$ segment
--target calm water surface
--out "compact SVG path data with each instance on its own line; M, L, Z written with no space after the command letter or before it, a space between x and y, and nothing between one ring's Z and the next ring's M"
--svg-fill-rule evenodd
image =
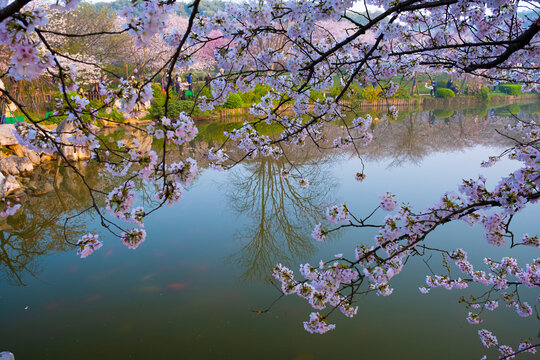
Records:
M268 313L258 316L249 309L264 309L280 294L268 281L271 268L278 260L295 269L305 261L313 263L340 253L352 256L353 246L361 241L369 243L373 233L357 231L344 232L322 244L312 242L310 232L329 204L345 201L355 214L366 215L377 205L379 195L389 190L418 209L432 204L444 191L455 189L460 179L485 174L494 186L498 177L516 169L516 163L505 160L492 169L479 168L480 161L510 145L494 133L510 121L491 110L486 115L463 112L436 114L432 112L405 115L399 122L377 124L373 143L361 150L368 177L362 184L354 180L354 173L362 168L360 160L351 152L340 154L307 148L290 154L312 186L302 190L295 182L282 180L278 174L283 163L265 159L254 160L225 173L203 169L180 203L155 213L146 223L147 239L136 251L127 249L119 240L100 230L97 221L89 215L69 223L67 232L73 238L98 228L105 246L87 259L81 260L61 239L64 218L83 209L86 198L79 183L64 169L60 169L55 186L51 187L50 170L35 173L32 184L44 194L27 199L24 210L0 225L0 350L11 350L18 359L284 359L305 360L344 357L354 359L479 359L485 352L475 332L481 327L469 325L465 319L468 310L458 303L459 296L472 293L437 290L426 296L418 291L429 271L421 259L412 259L407 269L394 280L395 290L391 297L368 296L360 300L358 314L352 321L336 313L331 319L338 327L326 335L309 335L301 324L311 313L307 303L291 296L278 301ZM476 264L485 256L501 257L505 251L487 246L480 229L454 223L433 234L429 244L450 249L465 247ZM495 331L501 341L514 345L520 334L529 335L538 330L534 320L518 318L512 310L504 309L485 316L484 327ZM538 233L538 206L529 208L516 219L515 233ZM91 167L85 169L90 179L106 188L114 185L114 180L97 175L102 171ZM539 256L529 249L518 249L514 255L523 261ZM202 137L191 150L195 156L211 145ZM337 126L328 131L339 134L342 130Z

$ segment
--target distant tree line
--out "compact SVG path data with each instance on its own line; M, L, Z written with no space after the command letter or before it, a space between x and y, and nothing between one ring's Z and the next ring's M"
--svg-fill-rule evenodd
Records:
M220 10L225 10L225 2L217 0L210 0L203 2L199 5L198 12L204 15L211 16L215 14ZM126 6L132 6L131 1L127 0L118 0L111 2L98 2L91 5L94 6L98 9L107 8L112 10L117 11ZM189 9L189 3L178 3L176 14L183 17L189 17L192 12L190 7Z

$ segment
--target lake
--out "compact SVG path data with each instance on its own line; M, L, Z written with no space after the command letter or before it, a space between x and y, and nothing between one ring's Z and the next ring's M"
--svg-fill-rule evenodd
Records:
M484 316L484 324L472 326L465 320L468 310L458 302L460 296L474 293L475 286L462 291L435 289L423 296L418 290L430 272L422 257L412 258L404 271L394 279L394 295L382 298L372 294L360 299L357 317L349 319L336 312L330 319L337 329L322 336L305 333L302 323L312 310L307 303L294 295L282 298L261 316L251 310L264 310L281 294L270 282L271 269L278 261L297 271L300 263L331 259L338 252L352 257L354 246L360 242L371 243L374 231L346 230L318 244L310 236L315 224L323 218L327 206L345 201L353 214L365 216L378 205L378 195L390 191L419 210L432 204L446 191L456 189L460 179L486 175L490 187L519 165L507 159L490 168L480 168L480 162L510 146L511 142L494 132L515 121L505 107L494 109L403 112L397 121L376 123L373 142L359 150L362 162L352 149L340 153L308 146L285 151L311 185L305 189L298 186L294 177L284 180L279 174L286 161L263 158L252 159L224 173L207 168L202 154L219 139L220 124L200 124L200 136L182 155L198 159L202 171L179 203L152 214L146 221L147 240L133 251L102 229L95 215L86 214L69 222L64 230L64 219L81 211L89 200L82 186L67 168L44 167L34 172L28 183L36 194L25 199L22 211L0 223L0 351L12 351L17 359L282 359L307 360L340 357L374 359L478 359L484 354L496 354L484 349L476 333L481 328L492 329L502 343L517 347L518 337L535 335L539 329L536 319L517 317L513 309L504 308ZM502 257L509 251L487 245L481 228L458 224L448 224L430 236L428 244L452 250L459 247L467 249L472 263L479 264L485 256ZM63 241L63 231L72 239L96 230L105 245L87 259L79 259L74 249ZM515 220L514 233L538 234L538 204L523 211ZM91 183L110 190L116 182L93 163L83 168ZM538 122L538 104L522 105L520 116ZM511 253L522 262L539 256L536 250L518 248ZM356 181L354 176L364 162L367 179L363 182ZM152 201L151 189L139 187L139 194L147 203ZM332 124L327 130L330 135L342 135L343 128ZM539 294L523 291L533 304ZM111 134L111 138L126 136L124 132ZM440 259L432 259L434 267L440 266Z

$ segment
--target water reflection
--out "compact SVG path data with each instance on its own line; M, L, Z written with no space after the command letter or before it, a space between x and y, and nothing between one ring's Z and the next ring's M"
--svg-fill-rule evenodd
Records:
M280 169L288 164L282 159L277 161L269 158L260 158L247 164L243 170L233 172L228 180L227 198L231 207L242 218L250 218L250 224L236 235L244 246L228 259L242 269L241 280L246 281L261 280L269 278L269 269L278 262L292 263L301 256L307 259L314 250L310 234L314 224L324 217L324 210L328 203L334 203L329 194L335 193L336 182L327 165L335 161L336 152L322 150L313 146L305 146L299 156L298 149L285 149L286 153L296 154L293 159L289 158L294 164L310 171L309 177L311 185L308 189L299 189L294 180L285 180L280 177ZM477 145L500 146L511 146L511 140L503 138L495 130L504 130L509 123L516 120L505 116L495 116L481 115L482 109L476 109L474 113L450 110L444 114L437 110L407 114L401 122L377 122L374 127L374 140L366 147L359 147L361 157L370 161L392 159L390 166L403 166L407 164L419 164L425 157L438 152L460 151ZM339 126L331 126L326 129L326 137L346 136L345 129ZM356 152L352 148L345 150L345 155L354 156ZM351 168L351 177L355 170Z
M284 180L280 175L281 168L290 166L282 159L259 158L244 164L243 168L229 173L227 196L230 205L241 217L249 219L249 224L235 235L245 245L228 259L242 269L241 278L246 281L266 279L271 266L278 261L292 261L300 255L307 256L314 250L310 235L314 224L321 218L327 205L333 202L331 194L335 193L336 181L329 170L336 155L334 151L323 151L313 146L303 148L285 148L288 157L312 185L304 190L297 183L300 174ZM40 270L40 256L73 249L64 241L64 235L69 239L76 239L92 230L88 228L89 218L71 220L64 229L64 219L80 211L89 205L90 198L82 182L70 168L49 164L36 170L24 185L29 190L22 198L22 208L16 215L0 220L0 277L12 285L24 285L28 276L35 276ZM476 145L507 146L511 141L500 136L494 129L502 130L516 118L506 116L517 109L507 106L495 109L479 108L475 109L402 113L402 120L397 122L378 122L373 125L374 139L367 147L359 147L361 157L367 161L392 159L391 167L418 163L434 152L459 151ZM219 145L215 136L234 124L210 126L202 127L200 136L187 147L171 155L171 161L190 156L196 159L202 169L207 168L208 160L205 155L209 147ZM117 185L123 179L108 176L105 171L93 162L86 166L79 165L79 171L85 175L89 186L106 191ZM151 137L131 129L117 128L108 130L111 142L121 139L135 139L147 149L154 145ZM152 187L144 187L141 181L136 179L139 197L147 206L155 202ZM535 104L520 105L519 118L536 121L539 105ZM328 138L345 135L343 127L331 125L326 129ZM355 156L354 148L345 149L345 155ZM102 207L102 195L97 200ZM359 169L350 169L352 174Z
M406 164L417 164L432 153L458 151L478 145L491 146L511 146L511 140L504 138L494 130L504 130L510 122L515 122L515 119L507 117L470 115L463 111L456 111L450 110L448 117L440 118L441 114L435 111L411 113L401 122L386 122L378 123L374 130L374 140L367 146L359 149L361 156L368 160L374 160L393 159L390 166L402 166Z
M12 216L0 219L0 276L12 285L24 286L28 276L35 276L39 273L41 256L75 249L69 242L75 242L85 234L96 230L89 225L95 216L91 211L81 216L72 217L92 205L92 199L82 180L72 168L55 163L49 163L38 168L23 182L26 192L19 197L21 208ZM77 171L83 175L87 184L92 188L109 191L123 181L122 178L110 176L102 167L95 163L86 164L75 164ZM155 201L140 179L135 179L135 186L144 202ZM105 197L101 194L93 194L97 204L103 210Z
M310 235L314 225L321 218L326 207L331 201L331 195L338 184L329 171L328 157L312 149L304 149L304 151L296 152L290 160L297 164L301 164L301 176L289 175L288 179L281 176L281 169L291 167L284 159L260 158L245 165L244 169L233 171L227 190L227 200L240 217L250 218L250 224L236 234L236 238L244 244L240 251L231 255L228 259L242 269L241 280L246 281L269 279L269 269L278 262L287 261L311 254L315 250ZM301 188L297 183L300 177L309 179L311 185L307 188Z
M40 270L40 260L42 255L73 249L63 238L76 238L82 236L87 230L80 219L76 219L64 226L65 218L81 210L89 200L88 192L81 191L82 183L70 168L65 168L48 166L36 170L26 184L30 192L21 196L21 208L15 215L0 219L0 276L12 285L25 285L25 279L29 276L35 276ZM92 172L81 168L88 176L88 181L95 183L96 179Z

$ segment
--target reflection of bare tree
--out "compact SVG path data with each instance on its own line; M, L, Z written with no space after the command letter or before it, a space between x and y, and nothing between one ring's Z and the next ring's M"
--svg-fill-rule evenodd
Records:
M282 159L277 161L267 158L260 158L235 171L229 182L228 199L234 210L243 216L252 219L252 225L237 236L246 243L241 250L229 258L243 269L242 280L254 280L267 278L271 267L278 261L292 262L300 253L304 257L314 250L310 233L315 222L320 220L329 191L335 186L329 177L324 165L335 158L335 152L308 147L299 152L297 148L285 150L287 154L295 154L294 158L288 157L302 172L306 171L312 186L306 189L300 189L294 179L285 180L280 177L280 169L288 164ZM388 122L378 123L374 130L374 139L368 146L358 148L362 158L373 160L392 159L392 166L398 166L409 163L417 163L430 154L443 151L454 151L477 145L506 145L509 141L499 135L494 129L503 129L512 119L467 114L453 111L433 113L435 112L412 113L400 122ZM324 131L328 137L344 135L341 126L329 125ZM348 148L345 152L353 154L355 150Z
M74 250L64 239L75 241L90 231L88 224L90 214L72 219L64 226L65 219L84 210L90 203L91 199L80 178L76 176L71 168L60 166L56 167L52 166L43 166L35 170L30 179L25 179L25 186L28 192L20 196L22 208L12 216L0 219L0 277L5 278L11 285L25 285L25 276L35 276L39 269L39 260L41 256L54 252ZM110 189L123 179L108 176L92 162L89 166L78 165L78 170L85 175L85 180L92 186L101 188L105 190ZM103 207L103 199L99 198L99 204Z
M299 176L293 169L291 179L280 178L281 168L290 166L282 159L278 161L261 157L232 172L228 196L234 210L251 220L252 224L238 236L246 245L230 258L244 270L243 280L263 279L268 276L270 268L278 261L292 261L301 254L303 258L314 249L310 234L314 224L323 216L322 212L329 202L328 194L335 185L328 172L326 164L335 158L333 151L324 152L312 146L285 149L288 159L299 167L303 177L309 179L311 186L302 190L293 176ZM21 197L23 207L13 216L0 220L0 275L12 284L23 285L25 276L33 275L39 270L39 257L55 251L65 251L70 248L64 240L64 219L85 209L91 200L80 178L67 167L41 166L24 185L30 191ZM496 133L494 129L503 129L516 119L499 116L455 111L447 112L410 113L403 121L378 123L374 128L374 139L367 147L359 147L360 154L364 159L373 160L392 159L393 166L419 162L426 156L435 152L459 150L476 145L506 145L511 142ZM88 166L79 165L79 170L92 187L102 189L104 194L98 194L97 201L102 207L104 195L124 179L112 177L91 162ZM197 141L170 154L170 161L178 161L190 155L197 160L201 168L207 167L208 160L205 156L210 145L203 141ZM151 138L131 129L117 128L109 135L112 143L120 139L135 139L148 150L152 145ZM66 230L67 239L75 240L90 231L83 223L85 219L71 219ZM139 198L146 205L155 202L152 186L143 187L140 179L135 178ZM342 127L329 124L325 131L328 138L346 135ZM536 119L536 115L520 114L520 118ZM351 155L356 154L351 147L346 152ZM351 174L359 169L351 169Z
M295 155L294 163L299 167L303 177L309 179L311 185L307 188L300 188L293 176L286 179L281 177L280 171L287 164L284 159L276 160L269 158L260 158L233 172L228 193L228 199L234 210L243 216L252 219L252 224L244 231L238 233L237 237L246 243L238 253L232 255L229 259L243 269L242 280L247 281L267 279L271 268L278 261L290 261L294 258L307 255L314 251L313 241L310 236L314 223L320 219L328 201L328 194L335 184L326 169L325 163L319 152L314 152L319 159L315 159L308 153L304 153L299 160Z
M38 261L39 256L52 252L65 251L71 247L63 240L61 235L63 231L63 224L62 212L50 212L48 208L41 208L32 214L24 213L19 213L12 217L8 218L8 224L14 225L22 230L16 230L9 232L0 232L0 276L6 278L9 283L13 285L25 285L24 277L28 275L35 276L38 270ZM77 234L82 235L84 229L77 226L72 226L67 230L72 234Z
M21 195L21 208L17 213L2 220L0 224L0 276L4 277L11 285L25 285L25 277L29 275L34 276L39 270L39 257L51 252L65 251L71 248L64 240L64 232L70 238L80 237L87 229L77 220L64 229L64 219L83 207L88 198L85 192L81 191L82 186L76 182L81 180L71 174L71 169L60 169L56 175L56 180L54 175L55 169L41 169L35 172L27 187L40 191L33 195Z

